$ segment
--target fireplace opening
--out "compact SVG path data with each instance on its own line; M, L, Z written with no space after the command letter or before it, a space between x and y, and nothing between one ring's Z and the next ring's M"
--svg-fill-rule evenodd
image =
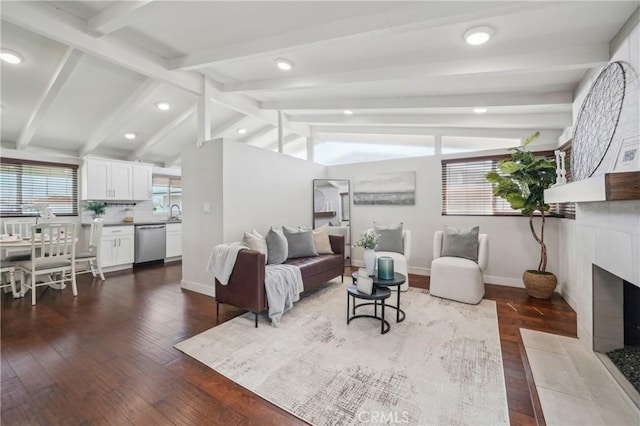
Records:
M632 401L640 408L640 288L637 284L625 281L620 277L593 264L593 350Z
M637 391L640 392L640 288L624 280L623 285L623 306L624 336L623 347L606 353L613 363Z

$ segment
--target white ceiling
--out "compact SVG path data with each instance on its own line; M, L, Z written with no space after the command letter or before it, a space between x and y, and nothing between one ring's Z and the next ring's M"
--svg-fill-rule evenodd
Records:
M548 137L557 137L571 122L572 91L588 69L608 62L609 43L638 6L638 1L503 2L305 1L153 1L98 1L2 2L1 46L21 53L26 60L20 65L1 64L2 146L23 149L51 149L140 160L172 165L178 163L182 145L195 142L198 128L197 107L205 76L211 79L211 137L225 136L268 149L277 148L277 110L284 112L286 153L298 155L306 149L305 136L314 135L324 150L341 143L352 150L371 150L371 155L354 154L352 159L377 158L383 142L414 153L432 149L433 134L447 135L454 149L495 148L497 139L516 139L536 130L545 130ZM469 46L463 41L463 32L476 25L493 26L496 35L484 46ZM296 65L289 73L278 70L273 62L280 57L292 60ZM170 111L161 111L154 106L159 100L171 103ZM334 153L334 161L349 161L349 152ZM484 105L490 110L481 116L471 110ZM125 132L136 132L136 140L124 139ZM354 115L343 115L343 109L353 110Z

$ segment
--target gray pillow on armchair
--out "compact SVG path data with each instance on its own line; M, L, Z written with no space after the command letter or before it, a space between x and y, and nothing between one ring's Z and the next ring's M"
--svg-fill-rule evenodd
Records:
M386 226L374 222L374 230L379 236L378 244L376 246L374 250L377 251L396 252L404 255L403 238L403 222L396 225Z
M445 226L442 245L441 256L444 257L458 257L468 259L477 262L478 258L479 240L478 242L479 230L479 226L472 227L472 228L459 230Z

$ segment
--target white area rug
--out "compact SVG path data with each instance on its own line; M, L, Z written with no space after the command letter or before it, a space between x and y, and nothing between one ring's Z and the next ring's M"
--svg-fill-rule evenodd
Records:
M413 288L401 295L401 307L406 311L406 321L395 324L395 311L388 309L386 315L392 326L389 333L381 335L379 321L367 318L354 319L347 327L346 320L346 285L338 281L295 304L293 309L284 315L279 328L271 327L263 316L258 329L254 328L253 314L243 315L178 344L176 348L193 357L239 384L309 423L320 425L335 425L367 423L429 425L497 425L509 423L495 301L484 300L476 306L443 300ZM395 292L389 302L395 304ZM357 310L362 314L369 306Z

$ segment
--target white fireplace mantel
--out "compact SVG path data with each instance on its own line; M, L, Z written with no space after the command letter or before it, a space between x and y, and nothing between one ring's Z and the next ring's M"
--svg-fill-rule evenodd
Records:
M624 200L640 200L640 171L626 172L610 173L592 177L587 179L553 187L544 191L544 198L546 203L579 202L615 201Z

